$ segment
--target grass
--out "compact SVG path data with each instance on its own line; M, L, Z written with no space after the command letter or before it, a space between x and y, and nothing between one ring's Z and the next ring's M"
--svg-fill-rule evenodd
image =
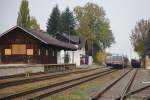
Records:
M88 96L83 92L79 90L75 90L77 91L69 92L68 92L64 95L60 95L49 97L49 99L47 100L87 100L88 98Z
M143 100L145 98L140 97L132 96L129 97L125 100Z

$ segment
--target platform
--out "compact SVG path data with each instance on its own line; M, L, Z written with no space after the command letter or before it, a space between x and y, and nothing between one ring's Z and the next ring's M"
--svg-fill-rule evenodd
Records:
M60 71L71 70L75 68L75 64L0 64L0 76L6 76L11 75L20 74L28 72L30 73L43 72L56 72Z

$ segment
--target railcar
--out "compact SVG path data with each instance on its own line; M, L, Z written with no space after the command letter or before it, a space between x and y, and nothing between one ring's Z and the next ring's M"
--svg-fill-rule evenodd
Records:
M106 64L108 66L110 66L114 68L126 68L128 65L128 58L127 57L115 55L116 56L112 56L108 58L110 59L107 59Z
M140 68L141 66L141 62L140 61L135 59L131 59L131 66L134 68Z

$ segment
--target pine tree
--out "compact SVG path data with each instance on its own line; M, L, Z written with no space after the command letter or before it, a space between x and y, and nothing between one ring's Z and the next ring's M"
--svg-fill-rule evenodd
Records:
M30 27L30 17L28 5L28 1L26 0L22 0L19 13L18 12L17 25L18 25L22 27Z
M47 29L47 33L53 36L57 33L60 32L60 12L58 6L57 5L54 7L49 19L48 18Z
M75 20L73 14L69 9L70 8L66 8L66 9L61 15L61 32L67 33L68 34L72 34L72 35L76 34L74 29L75 27Z

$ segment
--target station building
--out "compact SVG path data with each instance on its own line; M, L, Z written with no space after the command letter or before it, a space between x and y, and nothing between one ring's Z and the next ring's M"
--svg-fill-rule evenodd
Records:
M86 67L91 66L93 62L92 55L92 47L85 38L77 35L68 35L65 33L57 33L55 37L59 40L66 43L72 44L77 47L77 50L76 51L72 51L68 50L67 51L61 50L60 53L59 61L61 61L58 63L64 63L65 53L67 53L68 54L70 59L69 62L70 63L75 63L76 65L76 67L84 67L82 66Z
M42 64L57 64L58 60L58 55L57 53L62 50L69 50L73 51L76 50L76 47L72 44L67 43L62 41L60 41L52 37L48 34L46 32L42 31L41 30L37 31L31 29L25 28L18 26L14 26L14 27L1 34L0 35L0 63L3 64L17 63L21 63Z

